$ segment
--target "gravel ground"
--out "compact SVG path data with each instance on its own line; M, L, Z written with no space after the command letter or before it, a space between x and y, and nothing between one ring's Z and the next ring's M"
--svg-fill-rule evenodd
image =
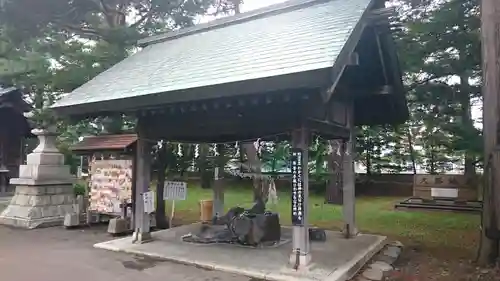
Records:
M100 281L157 281L252 281L248 278L220 272L204 270L190 266L186 266L152 259L146 259L130 255L95 249L91 246L98 242L109 240L110 236L105 232L106 228L102 226L84 229L68 230L61 228L52 228L32 230L21 230L0 226L0 280L22 281L26 280L47 281L87 281L91 280Z
M436 248L432 251L427 250L417 245L407 245L404 250L396 265L396 271L392 272L384 281L500 281L500 270L497 268L479 268L473 261L474 253L466 253L460 249L444 249L436 252Z

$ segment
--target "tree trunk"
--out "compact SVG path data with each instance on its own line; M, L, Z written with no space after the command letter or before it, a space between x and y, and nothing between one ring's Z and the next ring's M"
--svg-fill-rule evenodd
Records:
M330 140L329 143L331 149L329 150L331 151L328 156L328 165L330 174L328 184L326 195L326 201L330 204L343 205L342 174L343 152L341 147L342 145L339 140Z
M430 170L429 172L432 176L433 175L437 174L436 169L436 151L433 144L432 146L431 144L430 149L430 168L429 166Z
M461 101L460 99L462 118L462 124L464 129L468 132L475 130L472 118L471 111L470 95L470 91L469 77L466 75L460 75L460 92ZM467 150L464 156L464 175L468 182L474 182L476 175L475 161L476 161L473 151Z
M207 144L200 144L199 151L199 165L201 184L201 188L204 189L210 189L211 187L212 175L209 170L207 157L208 157L209 148Z
M410 157L412 164L412 168L414 176L415 175L417 174L416 159L416 157L413 144L413 136L412 131L410 125L408 126L407 135L409 147Z
M373 152L371 149L368 149L366 152L366 158L365 156L366 166L366 173L369 177L372 173L372 169L373 171L371 156Z
M224 173L226 161L225 160L225 149L223 144L217 144L216 148L218 155L215 160L215 165L217 168L218 172L214 179L213 190L213 216L222 216L224 213Z
M250 167L250 172L256 174L260 174L262 165L257 153L257 150L252 142L244 143L243 146L248 162L248 166ZM253 177L253 187L254 201L260 200L261 198L263 202L267 202L267 191L264 187L264 181L258 177Z
M482 64L483 74L483 119L484 141L485 154L484 159L486 168L486 172L484 184L484 202L481 227L481 242L478 254L478 261L483 265L494 262L498 258L499 248L498 237L493 237L486 235L489 229L498 232L497 226L499 225L500 214L498 213L500 204L500 159L495 152L496 148L499 144L500 111L500 60L500 1L496 0L482 0L481 5L481 21L482 53L483 60Z
M158 154L158 164L156 194L156 211L155 215L156 223L157 228L161 229L165 229L169 228L168 221L166 215L166 209L164 197L164 186L166 178L167 160L167 146L166 142L163 142L163 146L159 149Z

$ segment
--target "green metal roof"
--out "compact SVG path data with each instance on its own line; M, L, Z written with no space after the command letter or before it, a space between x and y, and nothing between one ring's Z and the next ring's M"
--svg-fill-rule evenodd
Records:
M371 0L303 0L290 1L263 9L223 19L199 26L146 39L140 42L145 48L102 73L64 97L55 104L54 108L71 108L71 107L156 94L167 95L171 92L229 83L284 75L328 68L332 67L353 30L370 4Z

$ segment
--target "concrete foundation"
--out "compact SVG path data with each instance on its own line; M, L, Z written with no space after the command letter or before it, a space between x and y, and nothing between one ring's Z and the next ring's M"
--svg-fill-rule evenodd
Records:
M345 239L340 232L327 231L327 242L312 242L310 251L312 259L308 266L295 271L290 264L290 253L292 245L288 242L275 247L269 247L258 249L234 245L220 244L210 244L206 245L187 243L181 240L182 236L199 229L200 224L192 224L152 233L154 239L150 243L142 244L132 244L132 237L123 238L93 245L97 248L139 255L143 255L204 268L238 274L258 279L284 281L292 281L296 280L307 281L346 281L353 277L366 263L376 253L386 244L386 238L381 236L360 234L351 239ZM283 227L282 232L282 238L291 240L292 232L291 228Z
M130 229L127 219L121 218L114 218L109 221L108 228L107 232L111 234L120 234L128 232Z
M64 156L59 152L55 146L55 134L47 130L40 130L36 129L31 132L38 136L40 142L33 152L27 156L27 165L20 165L20 177L11 179L10 183L16 186L16 191L9 204L0 215L0 224L30 229L50 226L63 225L65 214L76 212L76 203L72 185L76 179L70 174L68 166L64 165Z

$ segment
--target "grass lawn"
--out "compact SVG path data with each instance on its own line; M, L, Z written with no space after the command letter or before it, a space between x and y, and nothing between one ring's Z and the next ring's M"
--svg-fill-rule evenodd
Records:
M445 212L408 211L394 210L394 204L404 198L378 197L357 197L356 210L357 225L361 232L385 235L392 239L397 239L406 244L417 245L425 248L430 251L437 252L447 251L465 258L472 258L477 246L480 217L476 214ZM324 197L312 195L310 199L310 224L329 229L340 229L342 225L342 212L341 207L324 204ZM199 220L199 201L203 199L211 199L211 190L204 190L191 184L188 190L188 197L186 201L176 201L176 218L185 223ZM233 187L226 187L225 198L225 207L241 206L248 207L252 205L252 190ZM290 195L282 191L279 195L279 203L275 206L269 205L268 208L280 214L282 224L290 224ZM167 201L167 212L170 213L170 205Z

